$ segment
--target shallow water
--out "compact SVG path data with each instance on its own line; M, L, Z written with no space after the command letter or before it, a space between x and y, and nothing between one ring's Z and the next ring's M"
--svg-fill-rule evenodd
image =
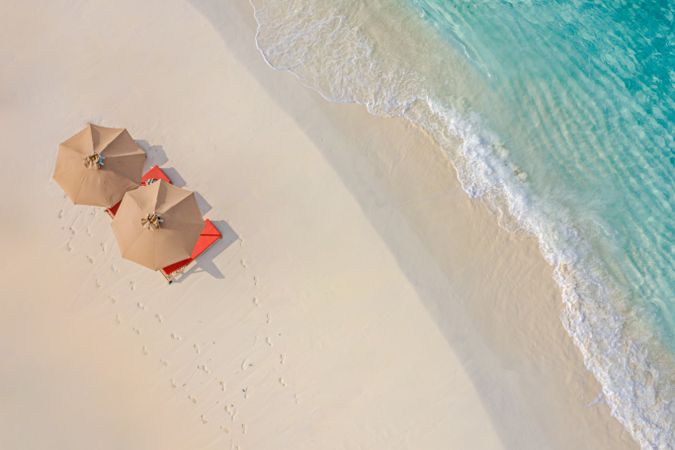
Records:
M253 0L259 25L258 46L274 68L290 71L331 101L364 103L373 114L404 116L431 134L457 167L461 183L469 195L482 198L494 208L504 226L523 229L537 236L543 254L555 268L566 306L562 322L584 355L585 363L603 385L604 396L613 413L645 448L673 448L674 437L675 276L673 266L673 225L675 149L673 131L675 113L672 3L652 1L630 1L599 5L574 1L546 2L527 1L451 2L440 0L295 0L289 1Z

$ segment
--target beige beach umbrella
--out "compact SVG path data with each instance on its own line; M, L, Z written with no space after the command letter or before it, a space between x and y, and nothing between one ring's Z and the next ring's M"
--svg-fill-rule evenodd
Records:
M110 207L118 203L126 192L139 186L146 154L134 141L126 129L120 128L110 128L89 124L85 128L59 145L57 158L53 177L75 204Z
M112 227L121 253L123 257L155 270L190 257L196 243L204 226L204 222L193 192L182 189L161 180L126 193L112 223Z

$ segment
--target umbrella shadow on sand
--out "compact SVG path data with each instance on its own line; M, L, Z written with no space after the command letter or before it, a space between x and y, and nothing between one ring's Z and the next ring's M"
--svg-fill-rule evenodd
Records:
M163 146L159 145L151 145L148 141L144 140L135 140L135 143L140 147L146 152L146 159L145 166L144 170L147 171L151 167L155 165L161 166L161 165L166 163L168 159L164 150Z

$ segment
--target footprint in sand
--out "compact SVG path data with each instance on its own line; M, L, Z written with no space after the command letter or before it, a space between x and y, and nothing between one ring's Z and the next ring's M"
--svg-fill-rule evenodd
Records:
M282 366L285 362L285 356L284 354L280 354L279 357L279 361Z
M169 363L167 360L163 359L160 358L160 364L164 367L168 367Z
M241 426L242 434L246 435L247 429L246 424L242 423Z
M171 387L174 389L178 388L178 384L176 382L172 377L170 380Z
M260 304L258 298L254 296L252 299L252 303L256 306L259 306Z
M221 424L220 428L224 433L229 434L230 430L226 426L222 425Z
M139 335L141 334L141 330L140 329L136 327L132 327L132 331L136 334Z
M243 268L247 268L247 264L245 259L242 258L240 261L240 263Z
M279 377L278 380L279 384L284 387L288 386L287 385L286 381L281 377Z
M265 340L266 344L270 347L272 347L273 346L272 341L270 337L266 337Z
M231 405L226 405L224 408L226 412L230 417L232 422L234 422L237 412L236 408L234 404L229 404Z
M181 341L182 339L183 338L179 335L173 332L170 335L170 337L174 340Z
M119 271L119 270L113 263L110 268L112 272L118 273Z
M198 364L196 368L202 371L207 374L211 372L206 364Z
M248 395L249 389L248 387L244 387L246 388L242 388L242 391L244 399L248 399Z
M64 210L63 209L59 209L57 217L60 219L63 218L64 214Z
M161 314L157 313L156 312L155 317L159 324L163 323L163 318Z
M100 280L97 278L95 278L95 284L96 288L100 289L102 286Z
M241 364L241 369L244 370L254 366L254 364L246 359L244 359Z
M218 381L220 388L222 392L225 392L226 390L226 382L222 380Z
M72 252L73 250L73 248L69 240L67 243L66 241L66 248L68 252Z
M202 423L205 424L207 424L208 423L208 419L207 421L205 414L201 414L200 418Z
M187 397L193 404L197 404L197 398L189 394Z
M94 260L91 256L87 255L86 257L87 261L91 264L94 264Z
M144 345L143 347L142 345L142 352L144 356L150 355L149 354L148 348Z
M200 354L201 352L201 350L198 344L194 343L196 344L193 344L193 350L194 350L196 354Z
M146 308L144 304L142 302L138 301L137 303L137 307L142 310L145 310Z
M271 313L267 313L266 316L266 324L271 324Z
M129 281L129 286L130 290L134 291L135 289L135 283L133 281Z
M105 253L106 253L106 249L105 244L101 242L100 244L99 242L99 247L100 247L102 252Z
M111 296L109 296L109 301L110 299L111 304L113 304L117 303L117 299Z
M118 324L119 326L122 322L121 317L119 314L116 314L115 318L117 326Z
M298 394L294 394L294 399L296 404L300 404L300 400Z
M253 278L253 282L254 286L257 286L258 284L258 280L257 276L254 275Z

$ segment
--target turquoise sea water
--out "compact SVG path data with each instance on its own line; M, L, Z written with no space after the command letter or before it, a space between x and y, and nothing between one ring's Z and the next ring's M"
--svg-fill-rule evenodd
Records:
M673 52L673 3L654 1L615 1L602 5L585 2L452 2L433 0L411 0L411 4L452 43L461 47L483 75L491 95L476 99L475 107L505 142L510 151L510 158L528 174L529 185L539 195L565 207L578 223L581 232L599 242L598 256L606 260L607 270L621 287L626 297L654 327L663 343L675 352L675 273L673 269L673 208L675 201L675 147L673 137L675 118L675 56Z
M563 323L584 356L585 363L602 384L605 399L614 414L644 448L673 448L675 440L674 369L675 339L675 289L673 212L675 201L675 117L674 3L663 1L618 1L606 2L556 1L338 0L253 0L259 25L258 46L271 66L292 72L331 101L362 103L374 114L403 116L432 134L455 165L466 194L482 198L494 208L504 226L521 228L536 236L562 290L565 307Z

